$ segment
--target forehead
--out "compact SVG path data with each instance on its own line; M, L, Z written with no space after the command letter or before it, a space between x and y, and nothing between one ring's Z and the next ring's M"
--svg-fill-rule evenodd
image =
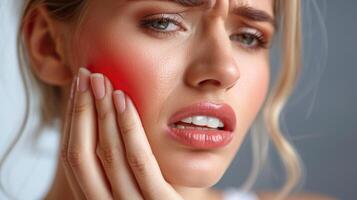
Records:
M247 6L264 11L271 15L273 15L273 7L274 0L226 0L229 1L230 3L230 7L233 8L237 6ZM212 0L215 1L221 1L219 0Z
M192 1L205 3L209 6L207 7L214 7L215 4L221 4L228 3L229 5L230 10L234 10L235 8L243 6L248 7L250 7L267 12L267 13L272 14L273 9L273 0L182 0L185 1L189 1L194 2ZM182 1L180 0L173 0L176 1Z
M177 1L177 2L181 1L188 2L192 4L206 4L210 6L208 7L213 7L215 4L224 2L225 1L229 3L230 8L234 8L238 6L248 6L253 7L257 9L263 10L270 13L271 14L272 9L274 0L163 0L166 1Z
M217 4L224 4L229 3L230 10L240 6L247 6L262 10L272 15L273 13L273 4L274 0L155 0L158 1L163 1L176 3L186 7L198 7L203 6L207 9L214 7ZM124 0L128 2L139 1L152 1L150 0Z
M274 14L274 5L273 5L276 0L112 0L110 1L120 2L124 4L132 2L149 2L154 1L169 2L174 3L180 6L191 8L197 8L205 10L218 10L223 13L226 13L228 8L229 14L237 15L244 18L254 21L259 22L265 22L273 27L275 30L277 26L276 21Z

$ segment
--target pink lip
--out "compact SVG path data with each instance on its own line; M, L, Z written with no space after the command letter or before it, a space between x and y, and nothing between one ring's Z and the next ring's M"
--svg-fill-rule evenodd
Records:
M228 144L232 140L233 136L233 132L235 128L236 124L236 119L235 114L232 108L227 104L217 104L209 102L200 102L184 108L175 113L169 120L168 124L169 124L167 132L172 138L181 143L195 148L205 149L222 147ZM187 117L193 116L196 115L202 115L216 117L220 119L224 124L224 130L206 130L184 129L180 129L172 127L173 124Z

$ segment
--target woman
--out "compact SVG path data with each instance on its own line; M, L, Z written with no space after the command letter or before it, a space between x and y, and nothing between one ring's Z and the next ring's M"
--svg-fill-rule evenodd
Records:
M287 1L271 0L231 0L107 0L103 1L71 0L28 0L26 4L20 34L29 65L24 65L23 72L34 80L41 87L43 107L42 118L45 124L56 118L61 118L61 153L54 182L45 199L216 199L241 198L278 199L325 199L316 195L298 195L287 197L300 177L299 159L294 150L284 138L278 126L279 113L292 90L299 71L300 29L300 2L296 0ZM287 181L281 191L276 193L237 193L233 196L210 188L222 177L238 150L248 131L264 104L265 121L271 137L281 155L287 170ZM278 30L283 30L283 68L275 89L266 100L270 78L269 71L269 50L274 36Z

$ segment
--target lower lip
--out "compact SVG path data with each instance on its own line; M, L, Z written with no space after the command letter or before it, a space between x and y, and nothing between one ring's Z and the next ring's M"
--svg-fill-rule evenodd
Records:
M168 127L167 132L169 136L180 143L194 148L201 149L207 149L218 148L223 147L227 145L231 142L233 137L233 133L229 131L218 130L214 130L184 129L180 129L173 127Z

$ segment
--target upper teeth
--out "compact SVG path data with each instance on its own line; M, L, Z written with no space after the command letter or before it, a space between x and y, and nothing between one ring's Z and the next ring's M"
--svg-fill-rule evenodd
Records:
M181 120L181 122L190 123L201 126L206 126L212 128L224 127L224 126L223 122L219 119L215 117L205 116L191 116L193 117L188 117Z

